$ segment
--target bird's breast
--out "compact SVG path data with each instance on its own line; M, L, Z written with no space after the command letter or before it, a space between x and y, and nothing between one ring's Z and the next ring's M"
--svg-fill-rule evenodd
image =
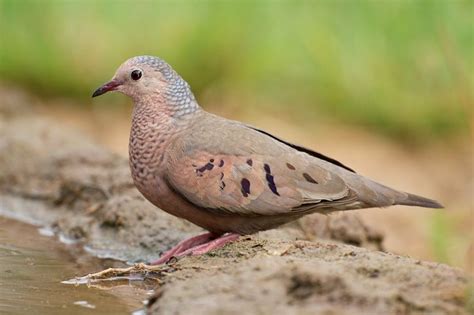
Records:
M129 163L133 180L138 189L145 195L152 193L158 193L159 188L158 184L165 157L166 148L169 142L169 133L164 130L150 126L146 127L135 124L132 124L129 145Z

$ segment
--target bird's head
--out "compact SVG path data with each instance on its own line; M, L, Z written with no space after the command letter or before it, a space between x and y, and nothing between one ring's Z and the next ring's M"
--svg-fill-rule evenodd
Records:
M96 97L111 91L118 91L132 98L137 103L143 103L153 99L162 99L169 105L175 107L176 110L189 107L189 103L195 103L194 97L187 83L164 61L158 57L150 56L137 56L129 59L120 66L111 80L100 87L91 96Z

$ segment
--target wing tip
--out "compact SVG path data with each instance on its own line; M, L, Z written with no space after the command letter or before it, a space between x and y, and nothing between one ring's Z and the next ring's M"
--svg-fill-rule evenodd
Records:
M408 193L406 198L405 199L398 202L397 203L397 204L402 205L415 206L427 208L440 209L445 208L442 204L435 200Z

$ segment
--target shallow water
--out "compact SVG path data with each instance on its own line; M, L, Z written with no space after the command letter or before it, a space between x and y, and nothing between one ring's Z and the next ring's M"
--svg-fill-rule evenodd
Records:
M141 282L137 281L123 282L119 285L100 289L96 287L78 286L62 284L61 281L101 270L112 265L114 262L101 260L85 253L81 246L72 244L67 245L60 242L53 236L43 235L49 233L40 233L37 227L0 217L0 314L129 314L143 307L143 302L151 292L152 286L147 287Z

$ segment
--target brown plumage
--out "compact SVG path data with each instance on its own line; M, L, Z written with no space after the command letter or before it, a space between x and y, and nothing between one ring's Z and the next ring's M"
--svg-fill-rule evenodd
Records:
M284 141L265 132L236 121L231 121L204 111L197 103L187 83L167 64L159 58L150 56L138 56L130 59L120 66L112 80L97 90L93 96L97 96L111 90L117 90L131 97L135 103L133 114L129 151L132 176L139 191L152 203L171 214L186 219L218 236L227 233L246 234L275 227L310 213L329 213L333 211L389 206L398 204L437 208L442 207L436 201L391 189L355 173L341 163L310 150Z

